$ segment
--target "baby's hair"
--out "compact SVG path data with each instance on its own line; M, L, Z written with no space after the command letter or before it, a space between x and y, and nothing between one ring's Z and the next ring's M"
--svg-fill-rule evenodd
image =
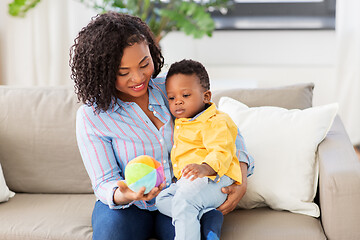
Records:
M75 91L78 97L78 100L89 106L94 106L97 111L107 111L112 101L117 95L117 91L115 84L117 77L119 65L123 56L124 49L135 44L144 42L148 44L151 56L154 63L154 71L151 77L156 77L160 72L163 66L164 60L160 48L156 42L153 34L147 25L141 19L137 17L110 11L106 13L95 16L87 26L82 29L74 40L74 44L70 50L70 56L71 78L75 84Z
M173 63L170 67L166 77L167 79L172 76L176 74L179 74L190 75L194 74L199 78L201 86L205 89L203 90L209 90L210 88L209 76L204 66L199 62L192 60L187 60L185 59L178 62Z

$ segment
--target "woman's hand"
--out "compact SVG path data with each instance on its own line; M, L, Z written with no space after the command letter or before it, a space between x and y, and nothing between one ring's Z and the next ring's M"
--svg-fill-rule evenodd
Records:
M145 189L145 187L143 187L137 192L132 191L126 184L124 181L118 181L117 184L119 188L117 188L114 194L114 203L118 205L128 204L129 203L133 201L137 201L141 200L148 201L156 197L165 186L165 183L163 183L159 186L158 187L154 187L149 193L145 194L144 195Z
M241 161L240 166L242 174L242 184L240 185L235 184L235 183L227 187L223 187L222 190L223 193L228 194L227 200L220 206L216 209L223 213L223 215L225 215L234 210L237 205L240 201L246 192L247 186L247 164L242 162Z
M236 185L235 183L227 187L223 187L222 190L223 193L228 194L227 200L220 206L216 209L223 213L223 215L225 215L234 210L235 208L242 198L246 191L246 184L242 183L241 185Z

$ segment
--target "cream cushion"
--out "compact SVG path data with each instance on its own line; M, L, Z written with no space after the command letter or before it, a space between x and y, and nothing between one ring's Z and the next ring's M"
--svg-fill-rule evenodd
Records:
M239 206L243 208L249 209L257 207L262 207L267 205L276 210L287 210L295 213L299 213L315 217L320 217L319 207L313 201L316 194L318 175L318 164L316 160L316 153L318 145L325 137L332 124L338 108L337 104L333 104L301 110L297 109L289 110L277 107L257 107L251 108L240 102L227 97L222 97L219 103L219 110L223 111L229 114L238 127L244 138L249 152L255 158L255 170L253 176L249 177L247 191Z
M222 229L221 240L230 239L235 240L239 239L252 240L283 240L287 239L296 240L326 240L326 236L322 230L321 223L318 219L300 214L296 214L286 211L275 211L266 207L264 208L258 208L250 210L239 209L231 212L224 217L224 222Z
M80 105L77 101L73 88L61 87L19 87L1 86L0 91L0 100L1 104L0 119L0 162L6 177L7 186L14 192L41 193L93 193L90 180L84 167L76 142L75 127L76 111Z
M73 240L77 239L82 240L90 240L92 236L91 218L92 212L95 202L95 197L91 194L32 194L16 193L16 195L7 202L0 205L0 239L9 240Z
M8 199L14 196L14 193L10 191L7 185L6 186L5 177L4 179L2 168L0 163L0 202L4 202L10 200Z

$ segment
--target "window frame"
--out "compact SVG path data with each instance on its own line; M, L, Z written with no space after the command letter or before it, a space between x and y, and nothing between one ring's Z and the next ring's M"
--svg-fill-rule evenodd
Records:
M275 1L265 3L260 1L252 3L249 1L236 1L231 1L232 6L230 7L225 15L218 11L210 12L216 24L216 30L335 30L335 20L336 0L310 1L303 2L299 1L294 2L286 1L277 2Z

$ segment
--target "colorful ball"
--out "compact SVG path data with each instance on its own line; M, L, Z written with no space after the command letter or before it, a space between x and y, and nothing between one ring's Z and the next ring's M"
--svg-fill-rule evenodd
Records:
M128 163L125 169L125 179L126 183L131 190L135 192L139 191L141 187L146 187L145 194L151 191L151 189L158 186L165 181L163 166L157 161L153 158L149 156L145 155L141 155L128 162Z

